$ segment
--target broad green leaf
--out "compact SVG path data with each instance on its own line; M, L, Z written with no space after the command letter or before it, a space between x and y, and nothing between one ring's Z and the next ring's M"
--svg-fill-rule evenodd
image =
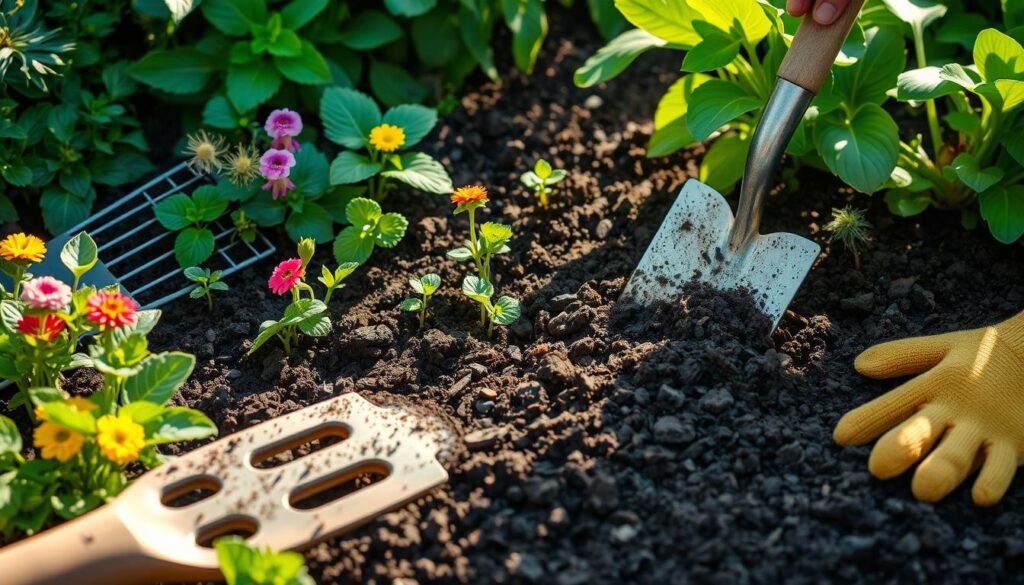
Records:
M400 147L404 150L419 143L433 128L437 121L437 113L434 109L414 104L403 104L390 109L384 114L382 122L402 128L405 134L405 143Z
M359 227L368 225L372 228L379 220L382 214L382 210L379 204L374 200L362 197L358 197L349 202L345 211L346 217L349 223L355 226Z
M281 10L282 24L285 29L298 30L310 22L328 6L330 0L291 0L291 2Z
M488 303L490 298L494 292L493 286L488 280L473 275L469 275L464 278L462 285L462 293L468 297L481 303Z
M333 220L324 208L313 202L306 201L301 211L293 211L285 223L286 232L294 242L306 237L311 238L318 244L328 243L333 237Z
M408 298L403 300L400 306L401 310L409 312L416 312L420 311L423 305L421 299L413 298Z
M330 166L330 184L335 185L341 185L357 183L361 182L380 173L383 167L380 162L373 161L365 155L352 151L341 151Z
M195 205L190 197L182 193L178 193L159 201L154 207L154 211L157 219L167 230L177 231L189 226L193 223L191 219L195 212Z
M641 29L632 29L621 34L588 58L584 64L575 71L573 79L577 87L591 87L616 77L640 55L651 49L665 46L667 42Z
M945 65L940 69L939 74L940 78L953 83L961 87L970 91L976 91L977 85L982 82L980 75L973 69L969 67L966 68L958 64L953 63Z
M332 321L325 315L318 315L306 319L296 324L296 326L302 333L311 337L323 337L330 333L332 329Z
M551 175L553 170L550 164L546 160L540 159L534 164L534 173L542 180L548 179Z
M416 17L430 12L437 5L437 0L384 0L384 3L390 13L401 16L410 17Z
M339 262L355 262L361 264L365 262L371 255L375 246L375 242L371 231L365 231L356 226L349 226L342 230L335 240L333 247L334 258Z
M1003 171L998 165L981 169L976 158L969 153L960 153L952 162L950 166L962 182L976 192L981 193L987 190L1003 178Z
M195 221L202 222L211 222L223 215L227 208L229 201L220 195L219 187L209 185L204 185L196 189L191 196L194 207Z
M924 100L933 99L958 92L962 87L946 79L941 75L942 69L935 66L928 66L923 68L907 71L899 75L897 81L897 99L902 101L915 100Z
M978 34L989 25L987 19L979 14L966 12L957 14L943 20L935 35L935 40L944 43L953 43L958 44L968 51L972 51Z
M62 263L68 268L75 277L79 278L94 267L98 259L98 251L95 241L85 232L80 232L67 241L63 247L60 255Z
M724 67L732 62L739 53L741 43L739 39L735 39L723 33L716 31L706 36L703 40L687 52L682 65L682 70L690 72L705 72Z
M267 8L264 0L202 0L201 8L206 20L223 33L233 36L242 36L250 34L252 24L263 24L267 19Z
M274 56L274 63L278 71L286 78L297 83L311 85L325 84L331 82L331 76L328 64L326 60L313 44L305 40L301 40L298 53L294 56ZM293 0L298 3L304 0Z
M324 92L321 101L321 117L324 124L325 135L332 141L350 149L361 149L365 148L370 131L381 123L381 112L372 98L358 91L344 88L330 88Z
M521 307L518 300L508 296L503 296L498 298L493 307L492 312L492 318L496 324L507 326L516 323L519 319L521 315Z
M700 19L707 22L724 32L728 32L738 26L742 31L746 41L752 45L756 45L766 36L772 28L772 24L758 0L731 0L724 2L720 0L687 0L688 4L701 15Z
M280 88L282 80L281 75L272 63L261 60L246 64L233 64L228 67L227 80L227 96L238 111L247 112L269 100Z
M501 0L505 22L513 36L513 56L517 68L527 74L532 73L537 56L548 30L548 23L543 0Z
M411 287L416 293L420 294L424 294L423 284L419 278L409 278L408 281Z
M429 96L429 88L412 75L404 68L379 60L374 60L370 62L369 75L370 88L380 102L388 106L396 106L407 103L416 103L421 102Z
M329 176L329 167L326 156L312 145L305 145L295 155L295 164L290 173L289 178L296 186L296 190L304 195L308 199L314 199L326 192L329 186L328 182Z
M893 189L886 192L885 199L888 208L892 214L902 217L911 217L920 214L930 206L932 201L929 195L922 193L915 193L905 189Z
M690 133L685 118L681 117L654 131L648 143L646 157L653 158L669 155L683 148L699 143Z
M197 267L186 267L183 271L184 276L190 280L195 281L205 280L209 278L208 269Z
M84 435L90 436L96 433L96 420L90 412L83 412L68 404L62 401L54 401L41 404L39 408L46 413L48 420L55 423L66 427Z
M422 289L419 292L428 296L432 295L441 287L441 277L435 273L429 273L417 279Z
M164 409L162 413L148 420L144 425L147 445L154 445L184 441L200 440L217 434L217 429L214 423L205 415L199 411L183 407L172 407Z
M414 19L411 24L411 35L418 59L426 66L439 69L449 65L461 57L460 53L465 50L463 45L457 19L452 12L445 10L435 10Z
M376 10L367 10L360 13L343 27L341 31L342 43L348 48L359 51L368 51L378 48L402 38L403 34L402 28L389 16L383 12Z
M492 80L497 81L499 77L494 61L493 50L491 46L491 39L493 28L491 18L477 13L473 4L461 3L458 15L460 36L468 51L480 66L481 70ZM490 9L481 7L481 9L493 14Z
M1000 79L1024 79L1024 48L1013 38L995 29L990 28L984 30L978 35L973 51L974 61L982 80L990 82Z
M991 234L1001 243L1010 244L1017 241L1024 232L1024 185L1012 185L1008 187L997 187L979 195L979 206L981 215L988 224Z
M240 117L226 97L222 95L217 95L209 99L203 110L202 115L203 125L219 129L232 130L241 126L239 119Z
M931 0L882 0L888 9L900 19L909 24L915 31L922 31L946 13L946 7Z
M655 131L650 140L647 151L647 157L657 157L666 155L698 142L692 136L686 124L685 117L693 90L712 78L703 74L694 74L682 77L673 84L660 100L655 114Z
M331 216L335 223L344 224L348 222L345 212L347 205L355 198L363 195L365 191L365 186L339 186L333 188L326 194L317 200L317 203L323 207Z
M22 441L20 433L15 423L9 418L5 416L0 416L0 457L10 454L19 454L22 448Z
M1018 164L1024 166L1024 135L1020 132L1011 132L1004 135L1002 143L1006 150Z
M615 6L630 23L656 37L685 48L693 47L700 42L701 38L692 25L694 20L701 20L705 18L685 0L615 0Z
M969 134L977 131L981 126L981 120L979 116L970 112L955 111L945 115L943 118L952 129L960 132Z
M118 415L123 415L129 417L132 421L142 425L151 420L161 415L166 410L161 404L145 401L140 401L127 404L119 408Z
M212 255L214 250L214 236L210 229L189 227L178 233L174 244L175 256L180 266L184 267L200 265Z
M472 252L466 247L458 247L447 252L446 255L448 258L457 262L465 262L473 259Z
M297 34L293 30L284 29L279 32L276 39L268 43L267 50L271 55L278 57L296 57L300 55L302 51L302 44Z
M440 163L424 153L412 152L414 153L403 153L400 158L402 168L398 170L386 170L382 172L382 176L395 179L418 189L428 192L442 194L452 193L453 184L446 170Z
M45 189L40 200L44 222L48 230L52 233L63 233L86 219L91 211L92 205L84 200L59 188L52 187Z
M864 104L858 108L851 119L847 119L843 111L837 111L818 120L815 126L815 141L819 153L830 170L851 186L864 193L871 193L877 190L889 179L897 159L899 146L898 127L889 114L876 104Z
M375 232L376 244L386 248L393 248L403 238L409 223L404 216L396 212L390 212L382 215Z
M1024 81L1016 80L1001 79L994 82L995 86L1002 100L1002 111L1005 113L1012 110L1024 102Z
M603 39L611 39L620 34L629 28L629 24L621 14L615 7L614 0L589 0L587 2L591 15L591 19L597 27Z
M145 55L130 68L130 73L133 78L152 87L171 93L180 94L191 94L201 91L206 85L211 75L219 69L218 63L209 56L193 48L182 47L166 50L156 50Z
M867 103L882 104L887 98L887 93L897 81L905 66L904 38L897 29L876 28L868 31L866 35L866 51L856 64L846 67L837 67L834 71L834 79L833 90L846 97L846 102L849 107L854 108Z
M700 165L699 172L699 180L721 193L729 193L741 179L747 154L750 144L749 140L743 140L737 133L730 133L716 139L709 147Z
M262 227L270 227L278 225L285 221L287 209L284 201L275 201L269 191L260 191L256 196L244 204L242 208L248 219Z
M712 133L741 115L759 108L762 104L760 99L749 94L739 85L719 79L711 79L694 89L685 115L686 125L695 139L701 141L706 140Z
M480 233L484 240L490 244L493 244L508 241L512 236L512 230L510 226L493 222L487 222L480 226Z

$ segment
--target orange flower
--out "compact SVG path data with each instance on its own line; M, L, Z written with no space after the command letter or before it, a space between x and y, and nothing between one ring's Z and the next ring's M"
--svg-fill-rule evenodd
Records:
M16 233L8 236L0 242L0 256L9 261L24 264L36 262L40 262L43 258L46 252L45 243L39 238L33 235L27 235L23 233Z
M138 307L135 301L123 294L103 291L99 291L88 298L87 305L87 318L97 324L103 329L121 327L136 324Z
M486 188L480 185L470 185L455 189L451 197L451 201L458 205L477 202L484 203L488 202L488 194Z

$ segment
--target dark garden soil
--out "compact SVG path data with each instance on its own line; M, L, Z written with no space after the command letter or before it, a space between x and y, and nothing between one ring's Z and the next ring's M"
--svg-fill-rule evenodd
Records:
M695 176L700 149L656 161L643 157L656 101L677 74L678 58L646 56L607 87L581 91L571 84L572 71L600 44L588 26L575 27L564 16L555 20L534 77L509 72L502 84L482 83L466 92L461 109L441 122L428 147L452 171L456 184L480 182L492 191L489 218L515 226L512 253L496 263L497 291L523 299L524 318L488 339L475 323L478 310L457 292L466 269L443 256L466 237L465 215L453 218L447 198L398 191L384 205L410 215L410 232L394 251L378 251L331 306L336 326L328 338L305 342L289 357L273 344L242 360L261 320L279 316L285 301L266 290L271 261L236 276L211 315L185 299L169 306L152 340L157 348L195 352L200 363L179 400L212 416L223 435L342 393L357 392L370 399L392 394L447 413L460 422L468 446L450 466L450 484L346 536L320 544L306 554L313 574L323 583L540 583L566 585L597 583L1008 582L1024 565L1024 483L1016 480L1002 503L988 510L974 507L967 484L938 505L915 502L908 477L882 483L867 474L868 448L840 449L830 435L842 413L896 386L863 379L851 369L854 355L880 340L990 324L1024 308L1024 254L1021 247L997 245L983 230L964 231L957 216L933 212L912 221L891 218L879 197L856 196L876 227L859 272L845 251L825 250L773 337L763 334L765 321L744 298L689 289L678 305L644 313L614 301L685 179ZM767 205L763 231L792 231L821 241L830 209L855 198L830 175L804 168L799 186L782 184ZM517 178L540 155L570 171L550 210L537 209ZM398 309L411 275L437 271L445 281L424 331Z

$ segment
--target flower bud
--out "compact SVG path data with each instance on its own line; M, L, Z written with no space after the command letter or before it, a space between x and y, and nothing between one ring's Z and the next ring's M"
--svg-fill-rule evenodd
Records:
M298 252L302 262L303 271L307 267L315 252L316 245L314 240L311 238L302 238L298 244Z

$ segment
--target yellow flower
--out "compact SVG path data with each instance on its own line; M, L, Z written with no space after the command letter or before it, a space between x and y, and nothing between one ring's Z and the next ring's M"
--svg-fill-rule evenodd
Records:
M451 197L451 201L457 205L482 202L485 203L488 201L488 193L485 187L478 185L470 185L456 188Z
M405 144L406 138L404 131L401 127L387 124L381 124L371 130L369 139L372 146L376 149L382 152L393 152L397 150Z
M39 238L33 235L27 235L23 233L16 233L8 236L0 242L0 256L9 261L25 264L41 261L46 253L45 243Z
M211 136L201 129L196 135L187 135L187 147L184 152L192 158L188 161L188 166L195 172L210 173L215 167L218 171L223 167L220 158L224 153L223 138L216 135Z
M34 432L33 439L34 445L41 450L41 456L46 459L55 459L61 462L65 462L75 456L80 450L84 442L84 438L81 434L56 423L46 421L42 423Z
M245 146L238 144L235 151L226 156L225 165L229 181L235 185L244 187L260 176L259 167L259 154L253 146Z
M121 465L137 460L142 449L145 445L145 433L143 427L133 421L127 416L104 415L96 422L97 430L96 441L103 456L109 460Z

